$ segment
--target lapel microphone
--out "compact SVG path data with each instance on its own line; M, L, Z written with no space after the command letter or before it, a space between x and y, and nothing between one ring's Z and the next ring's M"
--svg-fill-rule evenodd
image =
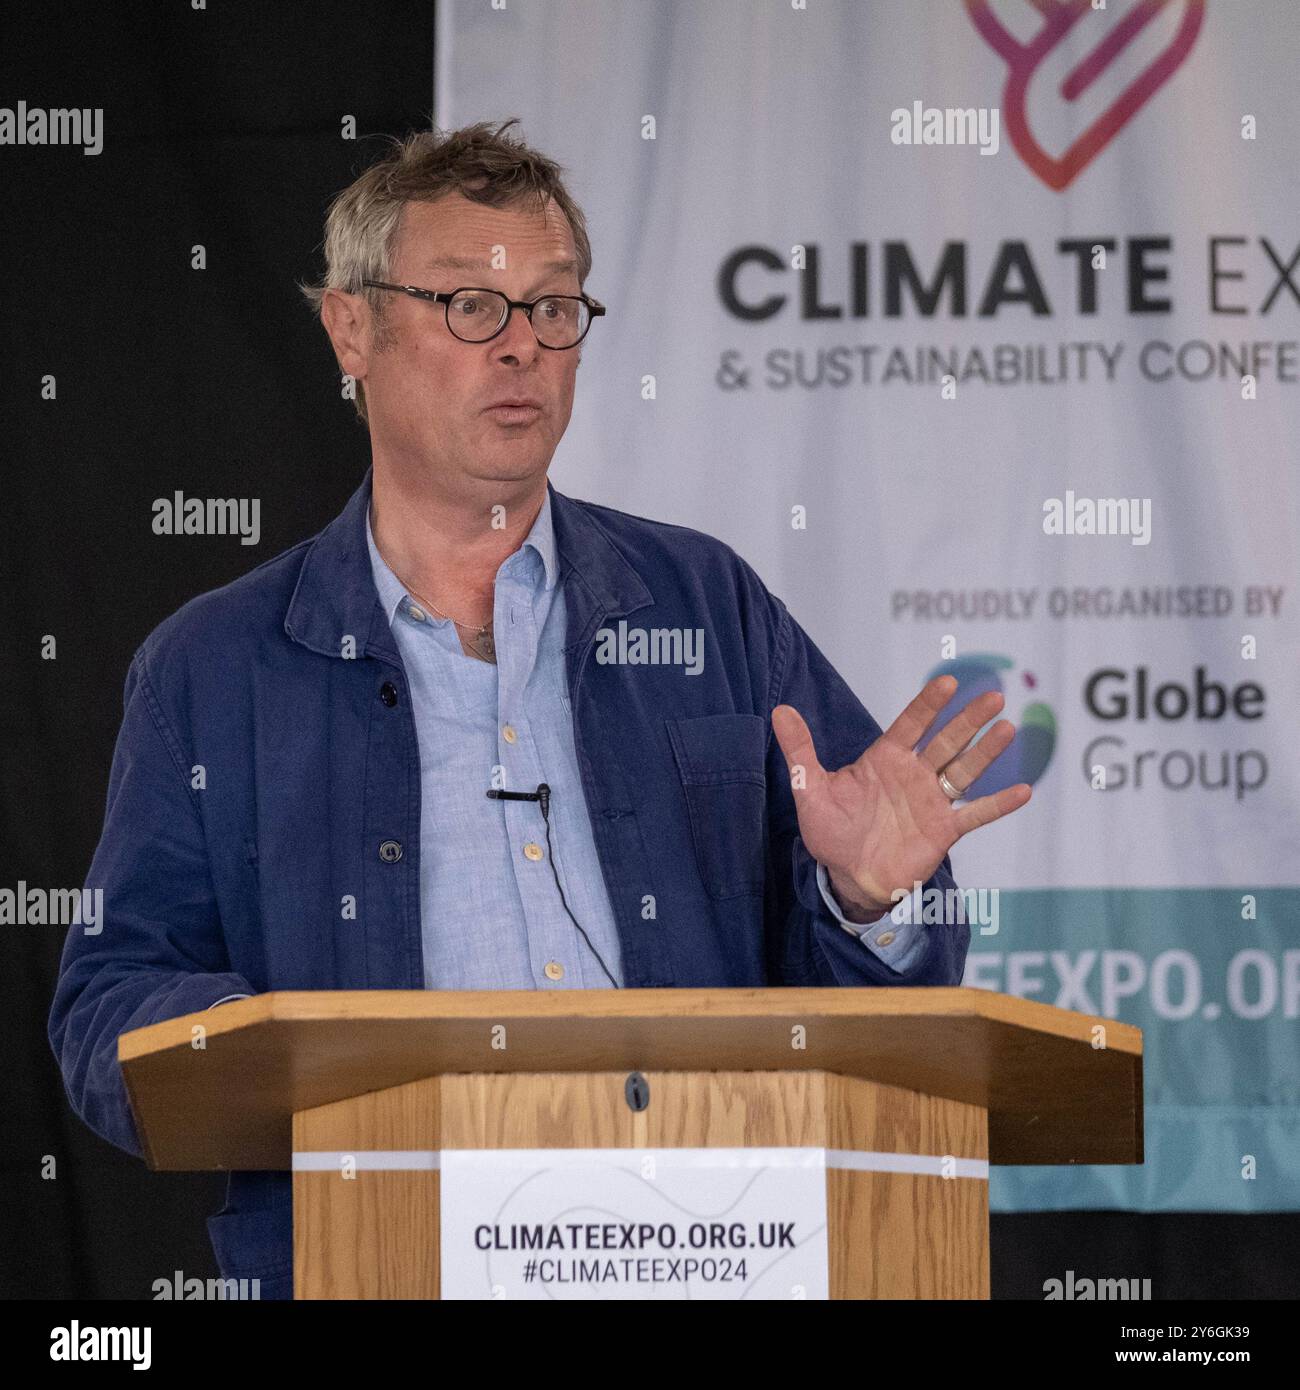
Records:
M534 792L519 792L488 788L486 795L489 799L530 802L539 802L546 829L547 851L554 879L564 910L615 989L621 988L585 931L574 916L567 902L559 878L551 841L551 830L549 818L549 805L551 790L548 784L540 783Z
M516 792L504 790L490 789L486 792L487 797L500 800L525 801L531 801L540 802L544 818L548 815L551 790L548 784L540 783L535 792Z

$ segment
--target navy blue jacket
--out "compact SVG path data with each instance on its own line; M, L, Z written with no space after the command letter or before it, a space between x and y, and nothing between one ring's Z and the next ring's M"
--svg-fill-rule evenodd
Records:
M280 990L421 988L419 757L403 665L373 584L365 535L369 472L343 512L321 532L223 588L198 596L157 627L135 655L126 680L124 717L112 763L105 824L85 885L104 890L103 931L69 930L48 1030L73 1108L95 1132L131 1153L142 1153L116 1055L119 1033L199 1010L230 994ZM769 720L776 704L791 703L809 723L821 763L832 769L856 758L881 729L780 602L730 547L707 535L568 498L550 490L567 614L566 660L576 745L593 832L619 931L628 987L959 985L970 935L965 924L928 927L926 957L906 976L892 971L834 920L817 889L815 864L800 840L787 768ZM208 1225L223 1276L261 1279L263 1298L291 1293L291 1177L288 1172L232 1173L226 1206ZM597 630L626 618L630 627L704 629L704 669L696 676L674 666L600 664L591 657ZM947 858L927 887L955 888ZM357 920L342 918L343 895L356 895ZM379 847L393 839L404 847L395 863ZM642 919L644 895L656 900L654 920Z

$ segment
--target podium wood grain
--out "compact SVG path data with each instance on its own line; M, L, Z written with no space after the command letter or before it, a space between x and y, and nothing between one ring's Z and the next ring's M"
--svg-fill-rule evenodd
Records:
M563 1148L823 1147L827 1149L987 1159L986 1116L980 1108L852 1078L807 1071L782 1073L646 1073L650 1099L646 1110L633 1112L623 1096L626 1073L461 1075L432 1078L302 1112L294 1120L294 1150L355 1155L363 1152ZM827 1169L829 1279L832 1298L988 1298L988 1183L978 1179ZM312 1299L439 1298L439 1172L431 1171L295 1171L295 1297Z

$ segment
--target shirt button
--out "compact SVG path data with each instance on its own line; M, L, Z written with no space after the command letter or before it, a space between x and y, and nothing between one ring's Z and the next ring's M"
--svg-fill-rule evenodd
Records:
M895 933L891 931L884 931L875 940L876 944L883 947L889 946L895 939Z
M424 622L426 618L426 614L422 609L412 603L408 609L408 614L415 622Z
M523 852L526 858L534 862L539 861L543 858L543 850L536 842L528 842L523 848Z
M507 724L502 728L502 735L505 741L510 744L516 743L517 739L517 733L511 725Z
M392 682L386 681L380 687L379 695L382 702L386 707L392 708L398 703L398 693L395 686Z
M379 847L379 856L383 862L392 863L401 859L403 851L401 844L394 840L385 840Z
M564 967L558 962L552 961L547 963L544 969L544 973L549 979L558 981L564 977Z

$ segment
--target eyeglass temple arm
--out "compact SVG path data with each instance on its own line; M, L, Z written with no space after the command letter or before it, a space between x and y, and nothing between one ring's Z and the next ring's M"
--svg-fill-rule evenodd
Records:
M387 282L366 279L362 281L363 287L374 287L403 293L435 302L448 300L453 296L449 293L429 291L416 286L406 285L399 285Z

